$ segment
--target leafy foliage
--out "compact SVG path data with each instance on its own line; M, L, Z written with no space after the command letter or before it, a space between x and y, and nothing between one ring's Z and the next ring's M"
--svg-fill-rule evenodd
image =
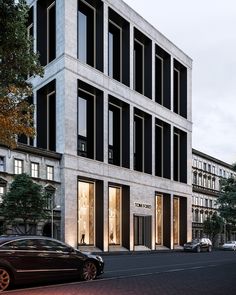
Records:
M0 142L12 148L16 147L16 136L23 134L30 137L33 137L35 133L33 125L33 113L34 107L28 103L27 99L32 93L32 86L26 79L29 74L33 76L39 75L43 76L43 69L40 65L38 59L38 55L33 52L32 39L27 36L27 21L29 8L28 7L25 0L19 0L16 5L15 0L0 0L0 87Z
M27 232L27 224L35 224L41 220L48 217L45 207L48 200L47 195L43 191L42 186L32 181L31 177L26 174L16 175L10 186L9 191L4 195L2 199L2 203L0 209L1 214L4 218L6 223L16 227L20 221L24 225L25 235Z
M219 206L219 212L222 218L223 217L226 221L226 223L228 223L234 226L236 225L236 179L232 178L227 178L229 179L222 179L221 182L221 191L219 196L217 202Z
M210 238L213 242L214 244L215 239L217 235L217 234L221 233L221 232L223 228L223 220L216 212L210 217L209 215L207 218L203 223L203 229L204 233L206 233Z
M233 170L234 171L236 171L236 162L232 164Z

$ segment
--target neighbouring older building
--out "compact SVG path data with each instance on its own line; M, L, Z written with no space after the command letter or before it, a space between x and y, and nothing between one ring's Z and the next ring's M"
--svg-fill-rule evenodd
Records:
M2 199L2 195L6 192L15 175L25 173L31 176L34 181L43 186L43 189L47 192L48 198L48 204L45 210L49 211L49 219L40 221L37 225L29 226L30 234L42 234L48 236L53 236L56 238L61 238L60 227L61 221L59 208L61 200L61 184L60 165L61 155L57 153L22 144L19 144L18 148L12 151L0 145L0 204ZM17 227L8 227L3 231L4 221L0 215L0 234L4 233L13 234L22 234L21 230L22 224L19 223Z
M28 32L34 39L34 48L40 53L40 60L45 69L44 77L31 78L34 88L33 100L36 107L35 117L37 136L34 142L25 142L46 153L62 154L59 167L59 159L49 165L58 167L58 176L57 180L60 185L61 239L74 246L94 251L149 250L179 247L192 237L191 205L192 201L192 129L191 90L192 60L183 52L126 4L122 1L100 0L29 0L30 9ZM47 166L46 155L31 161L42 163L42 170ZM25 154L24 159L30 163L29 157Z
M193 238L198 238L204 236L203 227L203 223L206 218L211 215L215 212L217 212L218 206L216 202L220 191L220 179L225 178L236 177L236 173L233 169L232 165L226 163L222 161L211 156L194 149L193 150L193 164L192 180L193 186L192 209L192 221L193 219L192 228L192 234ZM226 239L224 231L219 237L218 242L221 243ZM231 239L236 240L236 232L232 232L230 237L227 238Z

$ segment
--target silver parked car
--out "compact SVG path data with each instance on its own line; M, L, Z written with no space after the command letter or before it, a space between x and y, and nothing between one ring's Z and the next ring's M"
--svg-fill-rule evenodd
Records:
M225 243L224 243L222 247L222 249L227 250L231 250L236 251L236 241L229 241Z

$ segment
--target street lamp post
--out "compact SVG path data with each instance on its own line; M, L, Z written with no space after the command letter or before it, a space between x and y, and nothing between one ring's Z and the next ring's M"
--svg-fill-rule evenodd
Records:
M54 235L54 223L53 225L54 221L54 210L61 208L60 207L60 205L56 205L58 206L53 207L55 206L52 206L51 213L51 236L53 239Z

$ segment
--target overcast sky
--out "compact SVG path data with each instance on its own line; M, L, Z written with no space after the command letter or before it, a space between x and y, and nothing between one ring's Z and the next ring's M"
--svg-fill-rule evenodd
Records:
M123 0L154 26L163 34L193 59L193 90L192 94L193 102L193 147L212 156L229 163L236 162L236 0L177 0Z

